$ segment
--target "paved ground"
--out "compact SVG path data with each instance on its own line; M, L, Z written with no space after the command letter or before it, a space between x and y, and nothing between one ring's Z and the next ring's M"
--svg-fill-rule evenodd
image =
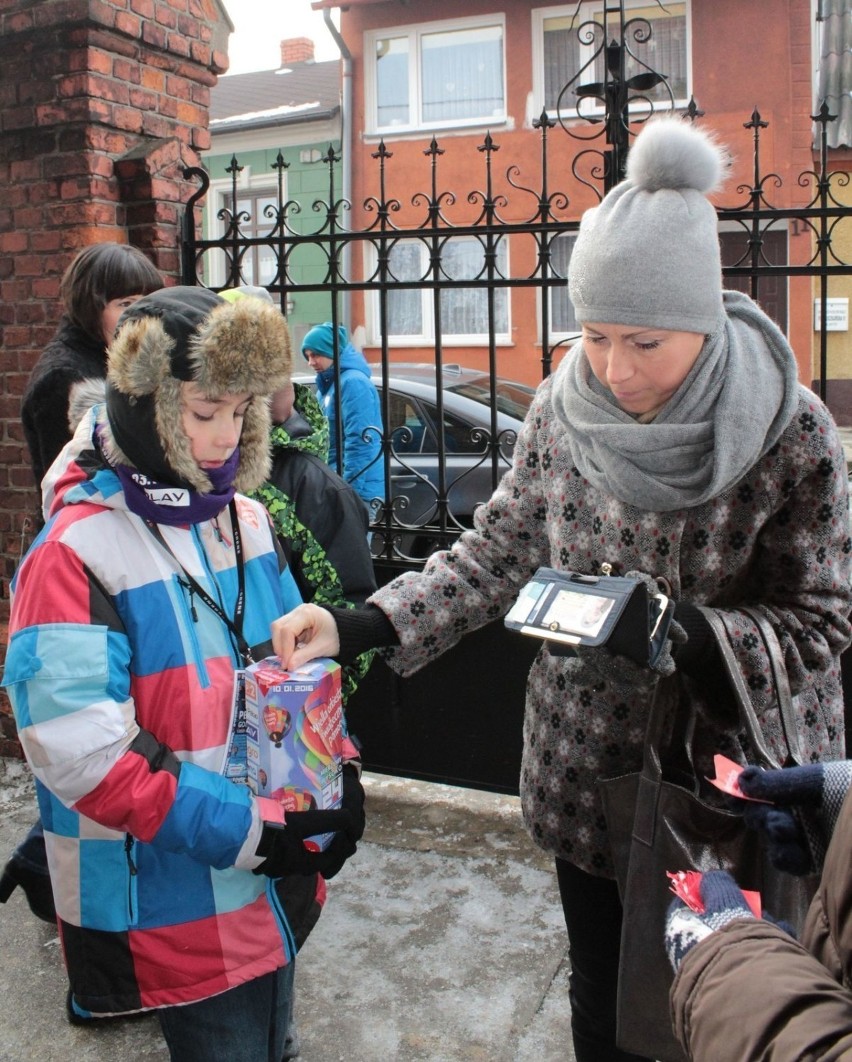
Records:
M297 961L297 1013L305 1062L573 1062L566 976L566 939L552 866L523 833L517 799L372 775L365 776L369 827L357 854L330 885L328 906ZM167 1058L156 1020L149 1016L88 1029L69 1026L64 1015L64 978L56 931L32 917L19 889L0 912L0 1062L118 1062ZM33 788L25 764L0 758L0 867L34 818Z

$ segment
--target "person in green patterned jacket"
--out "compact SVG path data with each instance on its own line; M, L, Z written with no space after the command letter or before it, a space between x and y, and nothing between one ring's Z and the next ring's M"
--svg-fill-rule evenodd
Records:
M304 601L343 607L362 604L377 587L368 540L368 509L356 491L327 464L329 445L329 423L309 386L290 382L271 397L272 428L271 432L272 466L268 480L252 495L265 506ZM342 693L345 704L371 665L375 652L369 650L342 668ZM283 1059L297 1058L301 1047L292 1008L290 1030Z
M366 505L356 491L328 465L330 442L329 423L310 387L290 382L271 398L272 429L271 433L272 467L268 480L251 495L264 504L304 601L335 607L351 607L362 604L377 589L369 543L369 517ZM363 653L342 669L342 691L345 704L369 668L373 658L373 651ZM241 286L218 293L229 303L250 297L273 303L269 290L255 286Z
M304 601L339 607L362 605L377 587L368 540L368 515L366 506L352 486L345 481L327 464L330 426L309 386L291 383L273 395L271 406L273 425L271 434L272 468L268 479L253 495L265 505ZM342 671L344 701L352 694L372 662L373 653L364 653Z

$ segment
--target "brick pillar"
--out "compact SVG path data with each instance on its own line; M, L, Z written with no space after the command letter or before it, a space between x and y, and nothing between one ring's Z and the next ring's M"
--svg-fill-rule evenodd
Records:
M227 69L227 38L233 27L219 0L8 0L0 6L0 186L5 190L0 205L0 352L4 382L0 398L0 623L8 607L8 584L21 554L30 542L37 502L20 424L20 400L31 368L52 335L61 312L58 296L60 276L80 247L106 240L132 243L147 252L166 276L179 277L179 219L182 205L194 189L182 180L183 167L200 164L199 152L209 147L209 93L219 74ZM12 721L0 704L0 755L13 754L17 748Z

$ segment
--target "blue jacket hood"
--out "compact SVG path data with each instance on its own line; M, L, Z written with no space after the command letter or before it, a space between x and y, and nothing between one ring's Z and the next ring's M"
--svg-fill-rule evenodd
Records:
M363 354L353 344L349 343L341 350L339 357L340 372L351 370L358 372L369 378L371 374L370 368ZM334 382L335 372L334 363L326 369L316 374L317 382L322 392L326 392Z

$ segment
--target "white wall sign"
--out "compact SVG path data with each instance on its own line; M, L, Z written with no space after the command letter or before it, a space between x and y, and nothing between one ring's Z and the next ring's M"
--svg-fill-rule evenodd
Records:
M827 298L826 303L826 331L849 331L849 298L843 297L841 298ZM814 299L814 330L819 331L821 324L821 299Z

